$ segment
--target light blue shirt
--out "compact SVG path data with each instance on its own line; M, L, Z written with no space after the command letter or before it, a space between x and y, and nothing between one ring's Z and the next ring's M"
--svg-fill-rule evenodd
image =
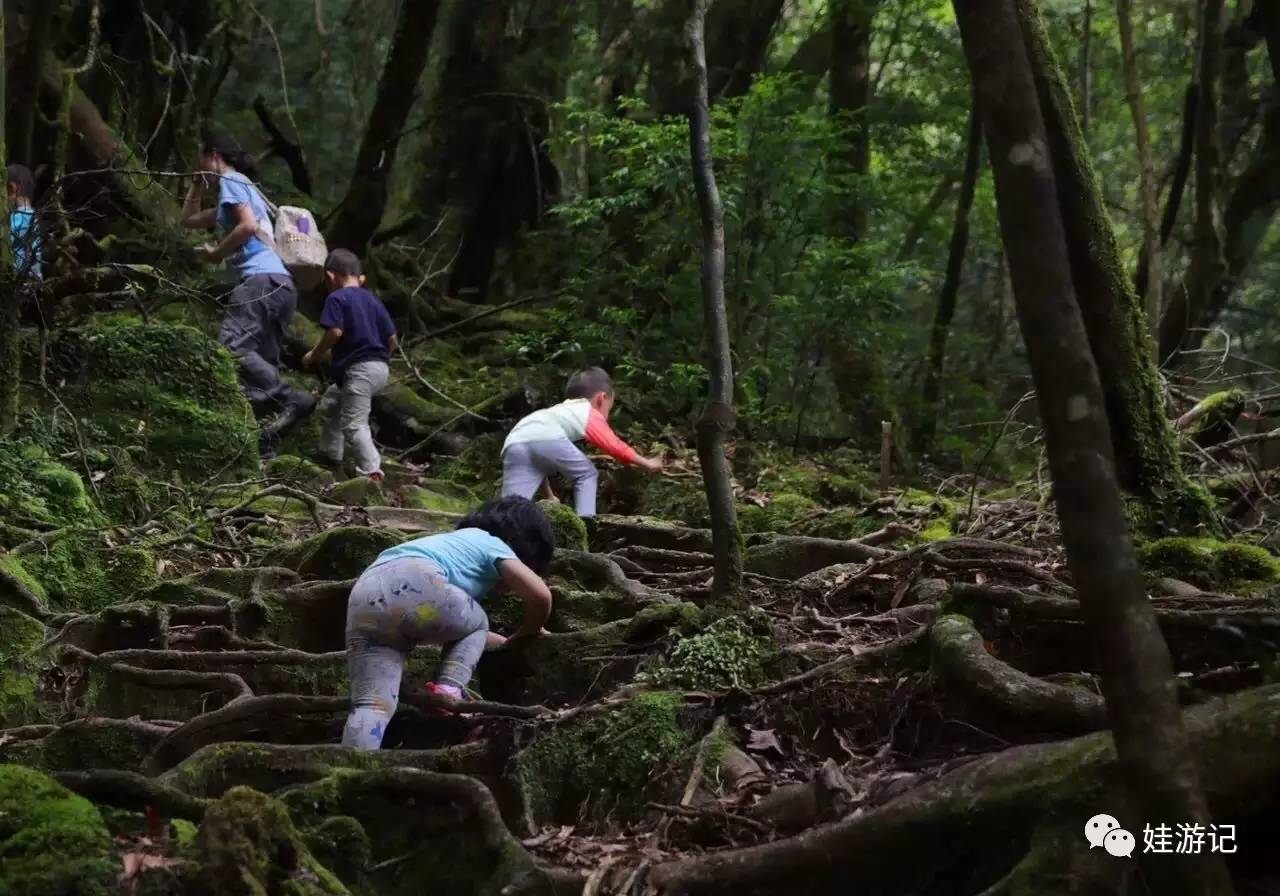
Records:
M223 235L233 230L237 223L236 206L248 205L256 219L270 229L270 215L264 197L245 175L236 171L230 171L219 178L219 199L215 217ZM227 259L228 264L234 269L241 279L260 274L289 274L279 256L265 243L255 235Z
M14 254L14 268L19 279L42 279L41 242L34 212L31 208L15 208L10 213L10 236Z
M498 561L518 559L507 543L481 529L467 528L442 534L431 535L392 547L382 552L373 563L373 568L394 559L410 558L427 560L439 566L449 583L461 589L475 599L483 598L499 580Z

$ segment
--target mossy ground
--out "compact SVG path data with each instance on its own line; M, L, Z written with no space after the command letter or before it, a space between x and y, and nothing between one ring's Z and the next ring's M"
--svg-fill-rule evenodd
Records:
M405 540L405 536L397 530L362 527L342 527L328 530L300 541L288 543L270 552L263 560L264 565L281 567L293 570L305 578L340 580L358 577L381 552Z
M739 615L721 617L696 634L680 638L664 660L653 668L641 673L638 679L660 686L712 691L748 687L759 682L774 649L770 639L756 630ZM757 627L767 632L767 622L762 620Z
M40 621L12 608L0 606L0 728L11 727L33 723L40 720L36 702L37 680L33 653L46 638L46 629Z
M30 575L40 583L53 607L60 609L92 611L133 600L158 581L155 558L145 549L134 547L108 547L94 535L86 533L59 537L44 553L32 552L22 558L22 564Z
M1257 590L1280 581L1280 560L1259 546L1237 541L1226 542L1205 538L1172 537L1150 542L1139 548L1139 559L1144 571L1153 576L1179 579L1205 589L1245 593Z
M110 839L101 815L92 803L72 793L39 772L18 765L0 765L0 892L10 896L55 896L60 893L81 896L106 896L113 891L118 867L109 859Z

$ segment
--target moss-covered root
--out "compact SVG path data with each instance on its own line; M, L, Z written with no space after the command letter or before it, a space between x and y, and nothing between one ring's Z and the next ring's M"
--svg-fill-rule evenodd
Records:
M349 892L337 878L312 857L282 803L247 787L236 787L208 810L195 841L195 857L200 866L196 876L202 893L212 896L233 896L283 894L291 896L346 896Z
M1031 835L1038 824L1060 821L1078 824L1114 801L1120 774L1110 733L1101 732L1061 742L1015 747L976 760L872 810L771 843L660 864L652 868L647 882L659 894L826 892L856 884L863 891L924 892L944 878L962 892L979 892L1008 873L1018 856L1033 847ZM1280 783L1280 752L1274 749L1280 734L1280 685L1250 691L1192 709L1183 716L1202 780L1214 781L1208 795L1213 815L1242 825L1267 808L1267 798ZM1141 829L1142 818L1117 815L1127 830ZM999 851L987 849L991 843L1003 844Z
M52 894L74 894L78 896L106 896L113 892L117 871L115 863L109 859L110 839L99 811L88 801L76 795L37 771L17 765L0 765L0 892L10 896L48 896Z
M429 880L433 892L458 893L562 894L580 892L581 881L576 875L540 866L507 829L494 796L478 779L463 775L441 774L406 768L392 768L376 771L336 773L323 781L290 791L284 798L298 813L316 817L336 815L351 817L366 831L375 848L374 861L393 858L405 863L400 869L422 880ZM407 892L378 885L369 892Z
M1105 705L1101 697L1084 690L1056 685L1025 674L991 655L986 648L983 638L967 617L948 614L935 622L930 633L934 654L934 669L947 682L983 707L1042 730L1078 733L1098 730L1106 726Z
M570 507L557 501L544 500L537 504L551 524L557 548L563 550L586 551L588 538L586 525L582 518Z
M797 579L823 568L841 563L870 561L890 556L891 551L855 542L821 538L783 536L749 547L746 556L746 567L749 571L779 578Z
M1280 582L1280 561L1262 547L1237 541L1226 542L1203 538L1175 538L1160 539L1144 545L1139 549L1139 560L1145 572L1156 577L1166 577L1185 581L1202 588L1242 594L1250 593Z

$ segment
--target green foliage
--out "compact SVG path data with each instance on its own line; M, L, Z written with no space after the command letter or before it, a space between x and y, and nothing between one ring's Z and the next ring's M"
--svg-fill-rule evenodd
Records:
M48 594L51 603L56 607L90 612L117 604L135 600L139 594L157 581L156 560L148 550L136 547L108 547L91 533L69 535L55 540L46 551L30 553L23 558L22 564Z
M712 691L748 687L759 682L764 672L764 665L774 653L770 640L757 634L737 616L726 616L714 622L698 634L680 638L665 661L656 668L641 674L638 678L658 686Z
M88 801L72 793L39 772L18 765L0 765L0 891L10 896L49 896L53 894L74 894L78 896L106 896L114 891L118 865L109 858L110 840L100 812Z
M39 721L36 703L37 681L33 653L47 637L44 625L39 621L15 609L0 605L0 728L15 727Z

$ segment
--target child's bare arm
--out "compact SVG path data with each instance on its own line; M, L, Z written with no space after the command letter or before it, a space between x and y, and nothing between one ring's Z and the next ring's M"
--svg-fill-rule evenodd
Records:
M323 359L342 338L343 332L340 328L334 327L325 330L315 346L304 356L303 361L304 366L309 366Z
M513 637L531 636L539 634L550 615L552 604L552 594L544 580L518 559L503 560L500 565L500 576L510 591L525 600L525 619Z
M207 209L201 208L204 194L204 179L198 175L192 182L184 201L181 217L181 224L190 229L212 229L216 223L215 210L211 208Z

